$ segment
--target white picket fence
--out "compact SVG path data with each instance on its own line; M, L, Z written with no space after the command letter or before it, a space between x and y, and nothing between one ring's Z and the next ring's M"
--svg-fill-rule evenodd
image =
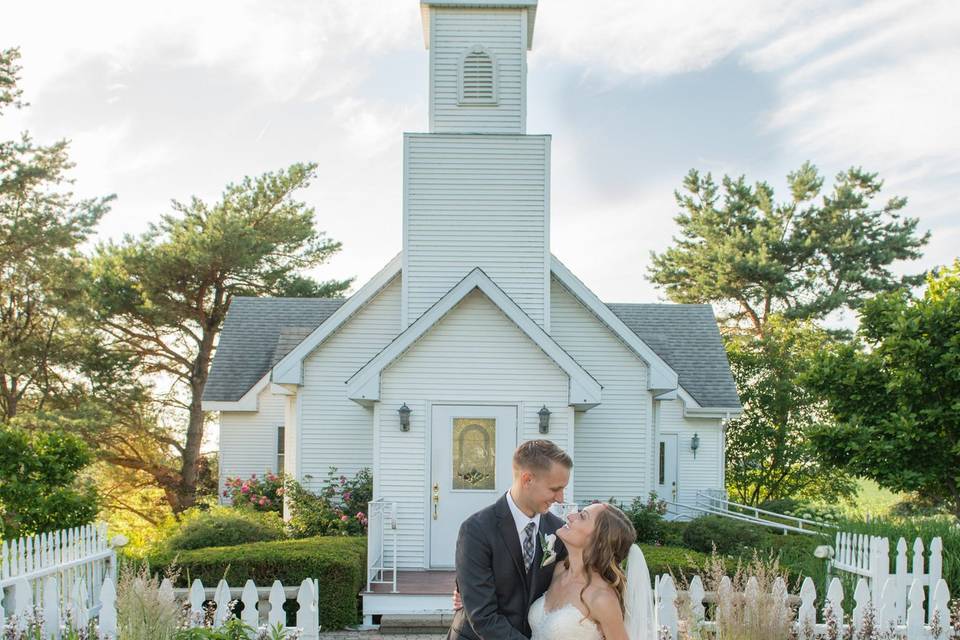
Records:
M833 569L865 578L874 598L874 607L879 609L883 586L892 580L898 617L906 616L907 595L917 581L931 593L942 576L942 540L938 536L932 539L929 551L929 557L925 557L925 547L920 537L914 540L912 560L908 571L908 544L902 536L897 543L893 574L891 572L890 543L887 538L841 532L836 535L835 554L832 564ZM932 610L928 610L927 621L929 623Z
M28 590L34 599L38 599L44 589L53 589L48 583L54 582L58 593L63 594L66 600L73 595L66 593L66 588L75 589L82 585L83 593L78 595L94 609L100 604L100 589L106 577L115 578L116 570L116 554L108 543L106 523L100 523L6 541L0 542L0 602L6 593L16 588Z
M894 577L888 577L880 590L879 606L876 605L866 578L859 578L853 597L856 604L853 610L851 623L842 623L842 603L845 597L840 580L836 577L830 583L819 622L815 605L817 594L812 578L808 577L803 581L799 597L799 608L793 624L797 637L806 640L827 635L827 611L833 611L838 621L839 637L845 637L852 625L854 636L859 638L867 615L873 616L873 628L883 633L893 628L899 638L911 640L945 640L951 637L949 604L950 596L945 580L939 578L930 591L929 620L924 606L925 596L923 582L918 578L912 582L906 600L905 617L901 612L897 599L900 590ZM655 608L659 628L673 640L678 640L681 626L687 624L703 629L715 629L715 621L706 619L706 592L699 576L694 577L683 596L690 597L692 620L685 620L681 617L678 599L679 593L671 576L666 574L655 580ZM749 578L742 594L735 594L733 584L729 577L723 577L716 593L710 594L713 601L731 603L736 595L741 595L748 602L755 602L761 595L757 578ZM787 585L782 578L777 578L771 589L770 615L786 616L795 596L788 595Z
M224 625L230 612L230 603L238 599L244 606L238 617L253 628L266 624L272 627L279 624L286 628L287 613L282 607L291 595L299 605L296 615L296 628L301 630L301 640L315 640L319 639L318 583L306 578L298 588L283 587L278 580L268 589L258 589L251 579L242 589L232 588L222 579L211 596L199 580L195 580L189 589L174 589L170 581L165 579L159 587L160 597L170 602L179 601L189 604L190 620L194 627L202 624L206 616L205 603L212 601L214 605L212 627L218 628ZM98 638L104 640L117 638L116 586L112 577L106 577L98 590L101 597L99 605L93 608L85 597L86 591L83 578L77 581L68 596L62 597L57 579L50 575L45 581L41 596L35 599L32 589L25 578L18 578L13 585L12 620L5 614L0 619L0 637L6 631L8 623L24 630L35 608L43 613L43 637L58 640L61 634L60 623L69 617L75 627L85 627L96 617ZM5 601L0 599L0 611L5 609Z

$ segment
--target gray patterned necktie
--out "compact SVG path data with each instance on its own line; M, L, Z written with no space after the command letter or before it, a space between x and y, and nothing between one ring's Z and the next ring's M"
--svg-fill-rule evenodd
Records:
M529 572L535 553L534 537L535 527L536 526L534 521L530 521L526 526L524 530L524 541L523 546L524 562L526 571Z

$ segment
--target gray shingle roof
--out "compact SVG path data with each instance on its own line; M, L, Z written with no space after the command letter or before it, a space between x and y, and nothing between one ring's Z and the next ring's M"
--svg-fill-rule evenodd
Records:
M203 396L204 401L237 401L277 362L344 303L347 299L237 297L232 302L223 326Z
M737 408L741 406L714 314L711 305L687 304L625 304L607 303L608 308L677 372L680 385L704 407L719 408Z
M237 297L232 303L224 324L203 397L207 401L235 401L240 399L265 373L344 303L345 299L271 298ZM681 386L704 407L740 408L740 404L712 308L707 305L648 304L607 304L609 308L633 331L677 372Z

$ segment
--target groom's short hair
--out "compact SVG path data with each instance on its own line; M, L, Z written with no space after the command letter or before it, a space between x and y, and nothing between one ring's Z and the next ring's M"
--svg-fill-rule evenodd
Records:
M558 463L569 469L573 467L573 461L567 453L550 440L542 439L535 439L523 443L516 450L513 457L514 468L530 470L536 472L545 472L549 471L553 463Z

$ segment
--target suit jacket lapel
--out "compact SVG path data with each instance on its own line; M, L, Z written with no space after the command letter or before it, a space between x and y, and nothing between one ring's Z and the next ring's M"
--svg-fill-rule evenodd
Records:
M556 525L550 518L548 514L542 514L540 520L540 526L537 534L535 554L531 571L530 588L528 595L528 606L534 599L533 595L545 590L540 588L545 582L547 575L552 576L555 567L553 563L541 568L540 565L543 558L543 554L540 539L541 535L546 536L555 533L556 529ZM561 544L558 540L555 544ZM560 549L555 546L555 550Z
M524 567L517 527L504 494L496 504L495 510L498 520L498 528L506 546L513 560L516 569L522 581L526 584L526 573Z

